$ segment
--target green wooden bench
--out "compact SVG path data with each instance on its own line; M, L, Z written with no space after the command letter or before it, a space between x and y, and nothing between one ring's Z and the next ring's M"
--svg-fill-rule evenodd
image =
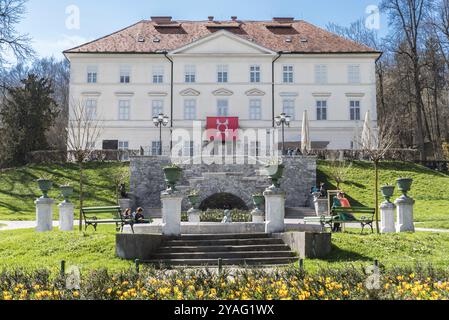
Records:
M320 223L322 227L323 231L328 227L332 229L335 224L340 224L342 225L354 223L360 223L362 228L361 234L368 225L371 229L372 233L374 233L374 229L373 225L374 221L375 209L373 208L361 207L357 207L347 208L339 207L337 208L332 208L332 215L328 216L314 217L307 217L304 219L305 223ZM348 213L352 214L356 219L351 218Z
M86 231L90 225L97 231L98 224L115 224L117 232L123 232L124 227L128 225L130 226L133 233L134 233L134 225L137 224L133 219L126 219L122 214L120 206L113 206L109 207L92 207L82 208L81 210L85 226ZM110 219L104 219L100 220L95 214L104 214L107 213L113 214ZM139 223L149 223L149 220L144 220Z

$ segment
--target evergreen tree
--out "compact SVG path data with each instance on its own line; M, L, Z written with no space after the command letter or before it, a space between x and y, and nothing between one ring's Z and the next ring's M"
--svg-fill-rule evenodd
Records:
M26 156L30 151L44 150L48 149L46 133L53 124L55 119L58 115L58 105L52 97L53 93L51 82L45 78L40 78L33 74L29 74L27 79L21 81L21 86L7 89L5 100L0 108L0 123L2 124L1 135L2 150L1 155L1 162L5 165L14 166L26 163Z

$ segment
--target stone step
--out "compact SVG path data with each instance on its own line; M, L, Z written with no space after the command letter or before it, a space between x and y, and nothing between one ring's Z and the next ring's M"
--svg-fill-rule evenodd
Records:
M192 246L188 247L184 246L173 247L163 247L159 248L158 253L173 253L196 252L243 252L256 251L261 252L284 251L289 251L290 249L287 245L283 244L276 244L274 245L253 245L231 246Z
M246 234L203 234L183 235L175 237L170 237L166 239L171 241L178 240L186 240L184 241L195 240L199 241L202 240L216 240L251 239L268 239L272 237L268 234L264 233L250 233Z
M271 258L263 258L233 259L222 259L222 264L225 266L243 266L247 265L252 266L256 265L259 266L270 266L289 265L294 263L298 261L298 258L294 257L281 257L275 258L269 257ZM218 259L194 259L190 260L180 259L166 259L164 260L152 260L146 261L143 263L152 264L158 266L218 266Z
M296 253L294 253L289 250L287 251L282 251L262 252L254 251L232 252L195 252L173 253L157 253L153 255L152 260L177 260L181 259L188 260L204 259L208 260L213 259L241 259L264 258L279 258L294 257Z
M280 239L276 239L266 238L268 239L260 238L254 239L233 239L211 240L176 240L166 241L161 245L164 247L188 247L197 246L201 247L206 246L237 246L260 245L279 245L285 243Z

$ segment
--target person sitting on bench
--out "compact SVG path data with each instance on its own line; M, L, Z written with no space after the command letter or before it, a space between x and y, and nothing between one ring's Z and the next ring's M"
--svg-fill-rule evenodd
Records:
M123 214L123 218L127 220L129 219L133 219L133 216L131 208L128 208Z
M134 214L134 219L136 223L143 223L145 219L143 212L143 209L139 207L136 211L135 216Z
M337 207L347 208L351 208L351 205L349 201L345 196L344 192L339 192L335 198L334 197L334 201L333 208L339 208ZM347 221L356 220L356 217L352 214L348 212L343 212L345 213L341 213ZM338 222L334 224L333 232L337 232L341 231L341 226Z

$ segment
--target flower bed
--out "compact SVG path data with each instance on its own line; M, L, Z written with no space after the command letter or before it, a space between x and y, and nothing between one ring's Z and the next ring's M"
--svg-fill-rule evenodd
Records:
M108 300L271 300L358 300L373 299L426 300L449 299L449 272L435 270L431 268L399 269L383 273L377 280L362 270L349 265L346 270L339 271L331 270L323 270L316 274L310 274L294 269L287 269L270 272L266 271L248 270L235 271L231 273L225 270L220 276L215 270L177 271L159 271L148 269L138 274L132 271L111 275L105 270L96 271L82 276L79 290L66 290L65 285L66 281L60 276L54 277L46 270L27 273L19 270L0 273L0 300L76 300L85 299Z
M218 223L222 222L224 215L224 210L211 210L203 212L200 214L201 222L213 222ZM232 221L235 222L250 222L252 221L252 217L250 213L251 212L246 211L236 210L232 210ZM182 222L186 222L188 221L188 217L187 213L183 213L182 216Z

